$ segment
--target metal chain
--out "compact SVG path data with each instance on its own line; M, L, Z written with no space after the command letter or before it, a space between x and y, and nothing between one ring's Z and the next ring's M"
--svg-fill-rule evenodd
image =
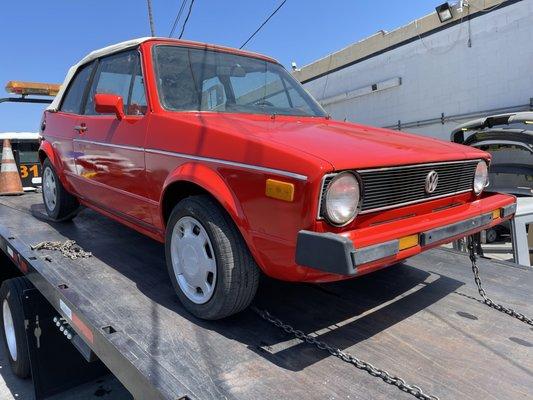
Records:
M33 250L47 250L60 251L64 257L69 258L73 260L80 258L87 258L92 256L92 253L84 251L80 246L78 246L74 240L67 240L64 242L59 242L45 241L29 246Z
M482 298L482 302L488 306L496 310L506 314L519 320L533 327L533 319L525 316L524 314L517 312L512 309L499 304L494 302L492 299L487 296L485 291L482 285L481 279L479 275L479 269L477 265L477 258L475 250L476 246L476 243L473 236L469 236L467 240L468 240L468 245L469 255L472 265L472 269L474 276L474 280L476 284L479 294Z
M262 318L288 334L292 335L305 343L312 345L323 351L327 352L331 355L340 359L354 366L358 369L365 371L374 377L380 378L386 383L396 387L400 390L422 400L439 400L437 396L425 394L421 388L415 385L411 385L407 383L403 379L391 374L388 372L358 358L354 356L317 339L316 337L306 334L302 331L296 329L273 316L267 311L252 307L252 310Z

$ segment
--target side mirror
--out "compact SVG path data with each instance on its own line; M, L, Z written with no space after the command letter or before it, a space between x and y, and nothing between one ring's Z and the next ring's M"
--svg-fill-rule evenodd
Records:
M94 95L95 108L95 112L103 114L115 114L118 120L122 120L125 116L124 111L123 101L122 97L114 94L98 93Z

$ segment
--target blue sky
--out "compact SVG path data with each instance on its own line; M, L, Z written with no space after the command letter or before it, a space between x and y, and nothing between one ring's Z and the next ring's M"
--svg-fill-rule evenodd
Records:
M103 1L59 0L3 1L0 31L2 54L0 61L0 83L2 87L10 80L62 82L68 67L92 50L124 40L149 35L146 0L111 0ZM433 11L441 0L412 0L408 1L388 0L377 1L349 0L287 0L286 4L248 45L247 49L270 55L288 67L293 60L301 66L383 29L391 30ZM282 0L196 0L183 38L235 47L239 47ZM0 108L0 131L37 131L43 105L1 103ZM153 0L155 26L157 36L168 36L174 19L182 0Z

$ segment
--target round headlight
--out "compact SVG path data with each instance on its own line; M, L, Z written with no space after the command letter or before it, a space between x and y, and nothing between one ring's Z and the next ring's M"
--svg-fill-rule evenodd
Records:
M325 198L325 211L328 221L334 225L340 226L345 225L352 221L357 214L360 200L360 189L358 180L355 175L349 172L343 172L334 177L328 186Z
M474 178L473 185L473 189L476 195L479 195L488 184L488 169L486 161L480 161L477 165Z

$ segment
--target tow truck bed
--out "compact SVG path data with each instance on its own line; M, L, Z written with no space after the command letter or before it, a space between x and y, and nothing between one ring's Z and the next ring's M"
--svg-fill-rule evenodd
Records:
M41 195L28 194L18 198L2 198L0 208L0 247L6 252L17 254L28 266L27 276L58 312L65 316L60 300L89 328L90 332L76 329L99 357L136 399L222 399L411 399L409 395L317 349L286 335L250 310L222 321L208 322L197 320L185 311L177 301L167 275L162 245L89 210L85 210L71 223L52 224L32 216L30 209L40 210ZM306 333L317 332L322 340L405 379L442 399L524 399L533 397L533 331L525 325L464 296L477 296L468 259L465 255L439 249L418 256L402 264L354 280L324 285L291 284L264 279L255 304ZM533 271L509 263L480 260L481 275L489 295L529 315L533 314L532 295ZM54 251L32 251L29 246L44 240L61 241L72 238L85 250L94 253L92 258L71 260Z

